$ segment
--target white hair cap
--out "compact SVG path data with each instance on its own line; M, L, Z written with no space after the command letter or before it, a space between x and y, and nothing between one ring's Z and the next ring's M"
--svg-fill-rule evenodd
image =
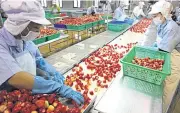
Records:
M5 0L1 3L1 7L7 15L8 17L4 24L4 26L11 34L16 35L17 35L23 31L28 25L31 22L37 23L42 25L46 25L51 24L50 21L45 18L45 13L43 8L40 3L36 0Z
M152 7L151 13L150 11L149 13L150 15L159 13L160 12L161 12L163 16L167 19L171 18L171 14L170 14L173 9L173 7L171 3L163 0L160 1L155 3Z

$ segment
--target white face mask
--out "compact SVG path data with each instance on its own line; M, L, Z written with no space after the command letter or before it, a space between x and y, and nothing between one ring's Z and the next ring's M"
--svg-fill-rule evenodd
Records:
M153 22L156 24L154 25L158 25L157 26L162 24L162 22L160 18L161 17L157 17L153 19Z
M29 31L27 35L25 36L23 36L21 35L22 40L27 41L33 40L39 36L39 32ZM29 29L28 28L28 30L29 30Z

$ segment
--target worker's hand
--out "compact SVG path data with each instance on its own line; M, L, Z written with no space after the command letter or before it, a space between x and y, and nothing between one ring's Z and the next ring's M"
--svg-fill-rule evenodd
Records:
M155 42L153 45L153 47L157 47L157 43Z
M75 102L79 104L79 105L84 103L84 97L80 93L75 91L71 88L63 84L61 84L52 80L46 80L43 78L39 76L35 76L34 79L34 86L32 90L32 93L36 94L40 94L55 93L61 96L62 97L73 99Z
M67 86L65 86L61 89L64 90L63 93L60 94L64 94L62 96L66 98L68 98L72 99L77 103L80 105L84 103L84 98L81 93L78 92L73 90L73 89Z
M53 79L51 79L60 83L64 83L65 77L58 72L55 72L53 76Z
M47 62L43 59L45 58L40 58L37 60L36 61L37 68L39 68L47 73L48 77L48 80L53 80L61 83L65 83L64 82L65 79L63 75L56 71L56 69Z

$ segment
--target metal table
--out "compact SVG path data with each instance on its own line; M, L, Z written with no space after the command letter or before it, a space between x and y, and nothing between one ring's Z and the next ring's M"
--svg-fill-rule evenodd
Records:
M37 47L43 46L44 45L49 44L56 41L60 39L67 38L69 36L65 34L61 34L58 38L45 42L37 45Z
M59 64L63 64L65 65L61 65L58 69L56 66L56 69L60 71L60 72L64 74L65 73L72 68L75 64L79 63L82 59L89 56L89 54L103 46L108 43L114 39L115 39L120 35L123 33L117 32L106 31L104 32L99 34L81 42L58 52L46 58L46 59L50 64L55 65L58 63ZM66 58L62 56L64 55L70 54L72 53L76 54L74 55L76 56L70 59L66 59Z
M123 76L123 75L124 74L120 73L111 85L103 96L97 104L96 104L94 109L99 112L106 113L162 113L162 99L163 93L162 95L163 90L163 86L160 86L149 83L133 78L127 76Z

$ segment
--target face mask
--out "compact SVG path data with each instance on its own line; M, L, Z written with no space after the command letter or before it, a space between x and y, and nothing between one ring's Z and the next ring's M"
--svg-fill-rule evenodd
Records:
M161 22L160 17L157 17L153 19L153 21L155 24L156 25L161 25L162 24L162 20Z
M33 40L39 36L39 32L29 31L27 35L25 36L23 36L21 35L22 40L27 41ZM29 29L28 28L28 30L29 30Z

